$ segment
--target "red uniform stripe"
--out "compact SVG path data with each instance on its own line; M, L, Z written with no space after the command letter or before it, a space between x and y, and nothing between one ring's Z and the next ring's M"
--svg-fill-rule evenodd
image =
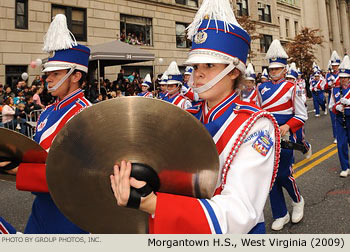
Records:
M295 85L289 82L287 82L279 93L279 94L274 97L271 101L263 105L263 108L268 107L270 105L275 103L276 102L287 93L290 89L291 88Z
M275 112L282 111L292 108L293 104L291 100L287 101L287 102L271 108L266 108L267 111L271 112Z
M220 155L226 146L228 142L229 142L233 135L237 130L250 115L242 113L241 116L238 117L238 116L234 118L220 138L218 140L216 143L216 147L219 155Z
M155 215L156 217L155 219L149 218L149 233L160 234L210 234L211 232L209 224L204 211L198 199L191 197L189 197L178 195L162 193L157 193L157 203Z
M58 133L68 120L72 118L73 117L75 113L79 112L79 110L83 107L79 104L77 104L77 106L70 110L60 122L53 133L42 141L40 144L45 150L49 148L50 147L53 140Z
M290 119L286 124L290 126L291 131L294 133L300 128L304 125L304 122L294 117Z
M34 163L21 163L19 166L18 171L16 177L16 187L18 190L36 192L49 192L47 183L46 178L46 164Z
M6 228L1 222L0 225L0 233L3 234L9 234L9 232Z

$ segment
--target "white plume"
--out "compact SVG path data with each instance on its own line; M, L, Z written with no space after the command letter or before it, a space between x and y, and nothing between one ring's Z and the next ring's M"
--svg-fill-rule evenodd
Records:
M268 76L268 73L266 68L265 68L262 73L262 75Z
M144 82L150 82L151 84L152 80L151 82L151 78L150 74L147 74L144 79Z
M197 12L192 23L186 28L188 32L188 39L192 40L193 37L197 32L204 19L209 19L208 25L209 27L210 22L215 22L218 20L223 21L225 25L225 32L229 31L230 27L234 29L233 25L237 26L243 29L236 20L230 0L204 0L201 6ZM219 27L216 25L217 29Z
M245 70L246 75L250 75L255 74L255 72L252 64L250 62L247 66L246 71Z
M337 52L334 50L332 53L330 60L333 61L340 60L340 58Z
M166 71L168 75L180 75L181 73L176 62L177 61L172 61L169 66L167 70Z
M168 74L166 70L162 75L161 78L161 80L167 80L168 78Z
M350 59L348 55L345 55L339 67L339 69L350 69Z
M62 14L57 14L52 21L46 34L44 37L44 42L43 51L48 52L72 48L72 47L77 45L77 43L75 39L73 34L68 30L66 16Z
M289 70L293 70L297 72L297 70L295 62L292 62L290 65L290 66Z
M275 39L271 44L266 54L266 58L268 59L275 58L283 58L287 59L288 57L288 56L281 44L279 40Z

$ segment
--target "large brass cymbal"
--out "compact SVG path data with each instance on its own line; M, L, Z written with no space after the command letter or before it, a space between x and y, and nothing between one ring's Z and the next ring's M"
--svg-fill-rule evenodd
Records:
M47 152L37 143L31 139L26 136L15 131L4 128L0 128L0 157L5 157L18 162L37 163L45 163L47 155ZM2 174L0 176L1 179L11 181L15 181L15 176Z
M65 216L83 229L92 233L147 233L147 221L148 215L140 211L128 208L118 207L110 186L109 176L112 172L115 161L128 160L134 163L145 164L153 168L160 178L160 192L165 192L205 198L210 198L214 192L218 177L219 161L216 147L209 133L197 119L187 112L169 103L155 99L140 97L123 97L102 102L87 108L70 120L62 129L56 137L51 147L47 160L47 182L53 199ZM181 176L190 178L191 183L179 185L174 176ZM191 190L184 190L185 186Z

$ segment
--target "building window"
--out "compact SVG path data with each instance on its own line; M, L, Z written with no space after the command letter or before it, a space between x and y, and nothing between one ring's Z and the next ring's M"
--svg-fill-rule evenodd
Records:
M281 28L280 21L280 17L278 17L279 33L279 37L281 38L282 37Z
M28 29L28 0L16 0L15 17L15 28L20 29Z
M260 39L260 52L262 53L266 53L272 42L272 36L270 35L262 35L262 37Z
M26 65L7 65L5 66L6 84L10 86L12 87L10 88L14 88L18 81L22 80L21 75L23 74L21 73L27 72L28 68L28 66Z
M179 48L190 48L192 43L191 42L191 41L187 39L187 35L186 28L188 25L189 24L179 23L176 22L176 47Z
M259 21L271 22L271 9L270 5L265 4L258 2L258 11Z
M280 2L289 4L295 6L299 5L299 0L277 0Z
M299 25L297 21L295 21L294 24L295 32L295 36L297 36L299 32Z
M178 4L187 5L193 7L198 7L198 0L176 0L177 5Z
M121 14L120 17L120 40L127 43L135 45L146 45L148 46L153 45L152 38L152 19L143 17L125 15Z
M289 19L285 19L285 24L286 38L289 38L289 34L290 36L289 31Z
M58 14L63 14L66 16L67 20L67 24L69 29L73 34L76 40L79 41L87 41L87 28L86 13L86 9L71 7L66 6L52 5L52 17L56 16Z
M248 0L237 0L237 15L240 16L247 16L249 15L248 10Z

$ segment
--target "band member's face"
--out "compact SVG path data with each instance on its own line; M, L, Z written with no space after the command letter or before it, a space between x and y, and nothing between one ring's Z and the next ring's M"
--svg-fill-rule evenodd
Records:
M233 84L235 79L240 75L240 71L236 68L230 73L225 76L218 82L212 87L208 90L199 94L199 97L206 100L213 100L217 99L221 101L223 97L224 99L228 95L233 91ZM216 63L200 63L193 65L194 69L193 78L194 76L194 81L193 85L198 88L204 85L210 81L223 71L227 66L226 64Z
M160 86L161 91L163 91L163 92L167 90L167 85L163 84L162 84Z
M255 82L252 80L245 80L245 84L246 88L250 90L254 88L255 86Z
M173 94L177 92L179 89L177 84L171 84L167 85L167 90L169 94Z
M320 76L318 75L314 77L316 81L319 81L320 80Z
M64 81L60 87L59 87L54 91L50 92L52 96L56 96L60 99L62 99L73 91L79 88L79 80L81 79L82 75L79 71L73 73ZM54 71L48 72L46 74L47 77L46 80L48 84L48 88L52 88L67 74L68 70L58 70Z
M57 70L55 71L47 72L46 75L47 76L46 81L48 84L48 88L52 88L67 74L67 70ZM69 84L70 78L68 77L60 87L56 90L50 93L54 96L56 96L61 97L63 94L63 98L65 96L64 93L66 93L69 88Z
M287 80L294 83L295 79L293 78L287 77L286 80Z
M348 84L350 80L350 77L340 77L339 80L340 78L340 83L343 87L347 87Z
M263 83L268 81L269 80L265 78L261 78L261 82Z
M269 68L269 73L270 77L273 81L277 81L282 78L283 78L286 72L286 69L283 67L278 67L276 68Z
M148 87L143 85L141 86L142 92L146 92L148 89Z
M190 75L189 74L185 74L184 77L184 82L187 83L190 78Z
M338 72L339 66L339 65L332 65L332 70L336 72L337 70Z

